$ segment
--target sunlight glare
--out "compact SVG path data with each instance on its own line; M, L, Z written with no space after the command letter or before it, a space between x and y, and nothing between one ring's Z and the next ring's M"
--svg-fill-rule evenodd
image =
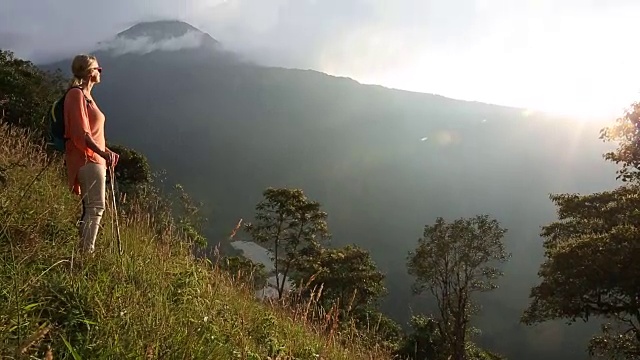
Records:
M436 39L427 37L430 28L406 30L375 25L359 28L325 49L321 57L320 70L333 75L351 77L364 84L377 84L387 87L525 109L522 116L528 117L535 113L546 113L585 122L611 121L620 116L625 108L640 97L640 72L635 70L640 59L640 47L634 46L635 22L632 10L622 7L609 9L605 17L595 13L581 13L572 18L565 13L556 14L551 1L536 0L523 7L518 7L509 2L499 1L506 11L514 14L513 18L495 16L495 3L478 0L478 35L463 43L444 46Z

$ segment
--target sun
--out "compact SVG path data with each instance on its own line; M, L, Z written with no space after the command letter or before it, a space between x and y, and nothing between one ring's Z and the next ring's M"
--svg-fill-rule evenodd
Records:
M584 123L605 123L613 121L622 115L625 109L635 101L640 100L640 93L634 93L630 86L604 84L597 86L581 84L571 78L564 79L558 75L554 84L547 79L535 79L535 76L525 77L518 81L496 72L489 78L476 73L463 76L457 81L450 81L451 74L444 71L439 73L430 68L418 67L406 67L357 76L350 75L365 84L376 84L392 88L430 94L435 94L459 100L474 101L523 109L523 116L543 113L547 115Z
M589 70L566 72L566 68L556 68L548 64L527 72L522 70L517 58L509 63L494 64L493 57L488 55L484 60L476 56L474 66L462 60L472 56L442 57L432 54L400 62L403 66L369 69L365 66L359 68L349 67L341 70L340 64L326 62L322 70L336 76L349 76L364 84L374 84L396 89L429 94L434 94L458 100L475 101L502 106L523 109L523 116L529 117L535 114L543 114L582 123L609 123L620 117L633 102L640 100L640 92L635 89L637 82L619 71L602 72L592 68L587 76L583 74Z
M550 96L546 98L536 98L532 96L530 101L526 101L526 94L523 98L523 116L527 117L535 113L544 113L552 116L556 116L574 121L588 123L605 123L614 121L623 114L625 109L633 102L633 95L621 93L619 94L612 94L606 97L598 96L589 96L590 94L579 93L574 95L560 96Z

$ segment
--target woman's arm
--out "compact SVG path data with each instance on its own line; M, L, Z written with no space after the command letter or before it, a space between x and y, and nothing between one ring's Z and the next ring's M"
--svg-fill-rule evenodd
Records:
M106 160L108 166L110 166L113 160L112 152L107 149L104 151L100 149L88 132L85 132L84 136L84 140L87 147L91 150L99 155Z

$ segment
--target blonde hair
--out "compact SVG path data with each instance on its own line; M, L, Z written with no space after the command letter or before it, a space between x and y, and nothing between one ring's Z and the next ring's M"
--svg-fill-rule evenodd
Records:
M83 54L79 54L74 57L71 67L73 78L69 84L68 88L81 85L89 74L89 70L91 66L97 59L95 56L91 55Z

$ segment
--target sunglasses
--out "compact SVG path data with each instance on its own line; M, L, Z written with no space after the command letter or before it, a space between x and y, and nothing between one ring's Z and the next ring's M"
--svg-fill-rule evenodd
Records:
M98 67L96 68L92 68L89 70L97 70L101 75L102 71L102 67Z

